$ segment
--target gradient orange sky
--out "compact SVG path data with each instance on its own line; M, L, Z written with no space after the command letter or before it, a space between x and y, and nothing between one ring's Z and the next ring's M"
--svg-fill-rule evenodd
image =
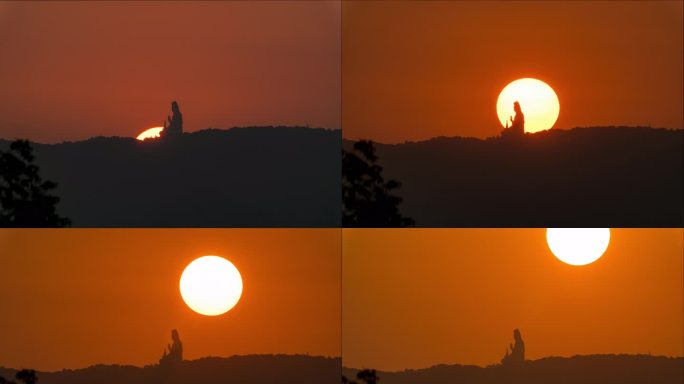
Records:
M0 2L0 138L26 138L40 142L56 142L100 136L136 136L145 129L161 125L170 111L170 102L177 99L183 112L185 131L255 125L307 125L328 128L340 128L340 70L341 20L339 2L300 2L286 1L264 2Z
M343 364L348 367L393 370L428 367L440 363L485 365L498 363L512 339L513 328L519 328L525 341L527 359L538 359L549 355L563 356L609 353L645 354L683 356L683 258L682 229L611 229L611 243L602 258L590 265L577 267L562 263L552 255L546 244L545 229L343 229L343 281L342 340Z
M502 129L496 115L496 100L501 90L511 81L525 77L539 78L554 88L560 100L560 115L555 127L565 129L581 126L616 125L638 125L669 128L683 128L683 9L681 1L621 1L595 2L581 1L559 2L544 1L522 2L459 1L451 2L384 2L344 2L342 8L343 136L350 139L366 138L388 143L427 139L438 136L459 136L488 137L497 135Z
M0 230L0 307L2 311L0 318L0 366L46 370L85 367L97 363L142 365L156 363L171 340L170 330L177 328L183 341L185 359L196 359L201 357L280 353L340 356L340 229L155 229L91 230L69 229L65 230ZM240 271L244 284L243 296L236 306L223 316L209 317L195 313L186 306L179 293L179 278L185 266L195 258L205 255L219 255L231 261Z

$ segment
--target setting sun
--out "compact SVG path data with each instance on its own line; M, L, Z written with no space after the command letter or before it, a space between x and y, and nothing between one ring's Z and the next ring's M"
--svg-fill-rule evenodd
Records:
M230 261L218 256L203 256L190 263L183 272L180 281L180 289L181 295L186 304L194 311L203 315L210 316L220 315L232 309L240 299L243 288L242 278L238 270Z
M531 78L522 78L514 81L507 85L501 92L498 98L496 107L499 120L502 126L510 125L510 119L514 112L513 106L514 102L518 101L525 117L525 132L529 132L534 133L552 128L558 118L560 109L558 97L552 88L547 84L540 80Z
M610 230L607 228L548 228L546 235L549 248L556 257L563 262L571 265L580 266L592 263L600 258L606 250L610 241Z
M156 138L160 137L161 131L163 131L164 127L155 127L146 130L138 135L136 138L138 140L143 141L150 138Z

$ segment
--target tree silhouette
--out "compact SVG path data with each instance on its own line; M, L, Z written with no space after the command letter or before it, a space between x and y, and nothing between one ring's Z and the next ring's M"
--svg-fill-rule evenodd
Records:
M24 369L16 373L16 379L21 381L26 384L35 384L38 380L35 370L32 370Z
M348 152L343 150L342 157L342 190L343 208L342 223L344 227L407 227L415 224L413 219L401 215L398 207L403 199L391 193L401 187L401 183L395 180L385 181L382 175L383 168L377 164L378 159L373 141L362 140L355 143L353 147L354 151Z
M24 384L34 384L38 382L38 378L36 374L35 370L23 369L17 372L14 378ZM6 379L2 376L0 376L0 384L17 384L16 382Z
M358 372L357 375L357 379L362 380L367 384L377 384L380 380L380 378L378 377L375 369L371 370L369 369L365 369L363 370Z
M34 159L33 150L29 142L24 139L12 142L8 151L0 151L0 226L5 227L62 227L70 225L70 220L59 216L56 212L56 205L60 199L50 194L57 186L53 181L43 181L39 174L39 167L33 163Z

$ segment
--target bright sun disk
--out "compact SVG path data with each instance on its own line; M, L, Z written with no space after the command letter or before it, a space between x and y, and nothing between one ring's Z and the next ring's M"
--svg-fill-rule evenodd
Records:
M580 266L592 263L599 259L605 253L610 241L610 230L607 228L548 228L546 232L547 244L554 255L563 262L571 265Z
M513 106L514 102L518 101L525 119L525 132L529 132L534 133L552 128L558 118L560 109L559 99L553 89L546 83L540 80L532 78L524 78L513 81L502 89L498 98L496 107L499 120L501 124L505 127L508 121L510 126L509 118L514 115Z
M241 276L238 270L230 261L218 256L203 256L192 261L184 270L180 279L180 293L186 304L195 312L208 316L216 316L228 312L239 302L243 289L243 284Z
M156 138L160 137L161 131L165 128L163 127L155 127L146 130L138 135L136 138L138 140L143 141L150 138Z

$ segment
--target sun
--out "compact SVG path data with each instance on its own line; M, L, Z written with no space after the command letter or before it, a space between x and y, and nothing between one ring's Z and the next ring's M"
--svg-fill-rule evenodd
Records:
M529 132L534 133L552 128L558 118L560 109L559 100L553 89L547 84L540 80L532 78L524 78L513 81L504 88L499 95L496 108L498 117L501 124L505 127L508 121L510 126L510 117L514 115L513 106L514 102L518 101L525 119L525 132Z
M610 230L607 228L548 228L546 232L547 243L552 253L561 261L568 264L578 266L586 265L594 262L602 256L608 247L610 240Z
M243 288L243 284L241 276L238 270L230 261L218 256L203 256L192 261L184 270L180 279L180 293L185 303L195 312L208 316L215 316L223 314L232 309L239 302Z
M150 138L156 138L160 137L161 131L165 128L163 127L155 127L146 130L138 135L136 138L138 140L143 141Z

